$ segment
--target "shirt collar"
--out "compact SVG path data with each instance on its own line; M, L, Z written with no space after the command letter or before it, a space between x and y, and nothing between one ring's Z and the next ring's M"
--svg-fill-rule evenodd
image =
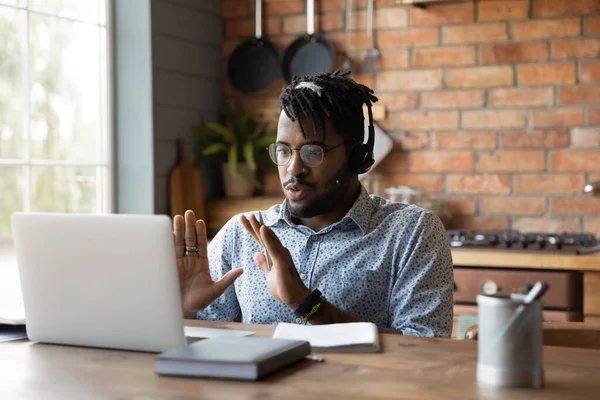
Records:
M353 221L359 228L364 235L369 233L369 218L372 214L374 205L373 200L370 196L365 187L361 185L360 194L351 208L341 221L336 222L329 227L324 229L328 229L340 224L344 223L348 220ZM282 221L293 227L297 226L292 220L287 199L285 199L283 203L279 207L279 212L277 216L272 218L265 218L265 225L270 226L275 225L278 221Z

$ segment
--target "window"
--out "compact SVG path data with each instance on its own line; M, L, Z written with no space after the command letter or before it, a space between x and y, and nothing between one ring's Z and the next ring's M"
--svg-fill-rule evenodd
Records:
M111 125L109 121L109 73L107 20L109 0L0 0L0 317L4 308L20 304L20 290L10 227L10 215L15 211L106 213L112 211L111 144Z

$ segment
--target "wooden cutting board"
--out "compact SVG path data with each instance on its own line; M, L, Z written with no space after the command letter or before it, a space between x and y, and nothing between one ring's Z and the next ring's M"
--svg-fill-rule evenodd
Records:
M194 211L197 219L205 219L205 208L199 171L191 164L187 161L185 143L184 139L178 139L179 164L171 171L169 183L170 199L170 211L171 217L178 215L184 215L185 211L189 209Z

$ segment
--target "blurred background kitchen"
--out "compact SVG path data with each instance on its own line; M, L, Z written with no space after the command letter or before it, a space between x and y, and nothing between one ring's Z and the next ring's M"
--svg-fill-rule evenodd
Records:
M0 303L0 313L18 303L18 281L10 231L10 213L17 211L156 213L169 215L191 203L207 221L211 236L235 213L269 206L282 200L280 182L263 146L274 134L279 111L278 96L285 82L281 75L267 81L263 90L237 88L231 73L231 56L241 43L256 35L256 0L0 0L0 291L6 300ZM373 88L380 100L374 110L378 134L376 168L361 178L370 191L391 200L415 203L436 211L445 222L453 248L492 248L518 252L577 255L582 247L593 249L600 234L600 153L600 0L459 0L425 1L375 0L371 14L368 0L315 0L315 29L334 45L334 69L351 69L355 79ZM262 0L262 37L273 42L281 58L291 42L306 32L310 15L306 0ZM576 267L573 275L565 275L566 298L550 308L580 320L586 315L600 318L600 272L587 276ZM173 175L186 159L196 167L199 177L190 183L190 174ZM486 290L515 290L534 280L533 276L517 283L488 285ZM586 310L582 294L587 286L599 302ZM477 277L476 293L488 280ZM178 148L178 140L183 140L184 160ZM231 176L232 169L245 173Z

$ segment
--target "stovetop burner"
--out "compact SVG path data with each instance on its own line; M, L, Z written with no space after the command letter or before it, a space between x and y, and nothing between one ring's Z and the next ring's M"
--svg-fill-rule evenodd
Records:
M539 233L524 233L514 230L447 230L449 242L452 247L480 247L500 249L515 249L543 251L560 251L577 252L578 249L592 247L599 243L593 234L584 233L584 234L563 233L559 234Z

